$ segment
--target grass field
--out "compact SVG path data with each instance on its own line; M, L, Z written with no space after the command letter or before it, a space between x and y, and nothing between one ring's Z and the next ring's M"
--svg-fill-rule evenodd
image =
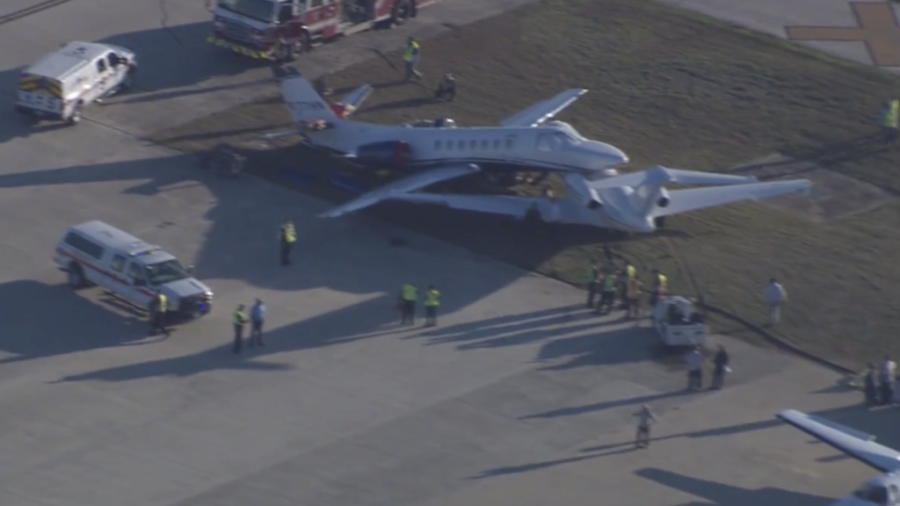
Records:
M473 25L421 45L426 84L400 84L399 54L367 62L330 77L330 86L346 90L368 81L377 88L356 119L388 123L445 116L465 125L490 124L569 87L584 86L592 91L561 115L587 136L613 143L632 156L634 170L657 164L717 172L774 153L817 162L820 166L873 183L893 194L900 192L900 148L885 148L872 139L880 104L899 89L895 80L874 70L841 62L771 38L732 28L707 19L643 0L552 0ZM525 234L509 221L441 210L385 205L369 213L578 285L583 283L590 256L599 256L605 242L645 273L654 266L668 273L674 290L690 295L702 294L707 302L757 324L764 318L762 294L768 279L776 275L788 289L790 301L776 335L814 354L855 368L889 350L900 356L900 340L895 340L900 302L900 264L893 255L900 251L900 204L892 202L877 209L822 225L758 204L743 204L671 219L667 234L624 240L591 230L566 229L555 244L543 235ZM154 140L184 151L199 151L223 141L240 143L255 132L276 130L289 124L284 107L276 98L237 108L154 136ZM334 168L340 164L292 148L255 155L250 166L263 175L298 162ZM453 71L461 83L456 103L434 103L428 98L440 74ZM715 331L753 337L740 324L714 319ZM306 190L333 201L349 198L329 189L317 187Z

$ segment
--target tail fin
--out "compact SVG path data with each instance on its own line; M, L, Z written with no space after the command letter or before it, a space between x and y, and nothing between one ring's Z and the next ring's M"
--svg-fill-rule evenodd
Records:
M321 121L331 122L338 119L331 108L308 81L302 77L295 67L279 66L273 68L274 75L281 81L281 85L283 98L290 112L293 121L299 125L306 124L310 122Z

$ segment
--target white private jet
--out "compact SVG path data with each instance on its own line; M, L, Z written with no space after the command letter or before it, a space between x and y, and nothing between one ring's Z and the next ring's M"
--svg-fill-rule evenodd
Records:
M778 418L806 433L885 474L867 481L851 495L834 503L834 506L900 506L900 452L874 442L875 437L825 419L793 410L787 410L777 414Z
M502 121L499 127L456 128L451 120L437 120L431 128L383 125L351 121L335 113L294 67L275 67L273 71L281 81L282 94L294 121L310 145L341 154L361 164L398 169L410 174L320 215L333 218L389 200L439 205L456 209L526 218L530 217L553 223L581 224L633 232L651 232L663 224L666 216L746 200L758 200L808 190L812 183L805 180L758 183L754 177L714 174L657 167L641 172L620 175L615 169L628 163L628 157L615 146L584 138L571 125L551 119L588 90L572 89L530 107ZM514 171L528 170L561 173L567 187L566 198L542 197L490 196L412 193L434 184L481 172L485 166ZM663 186L668 183L699 185L729 185L724 187L679 190L670 192Z

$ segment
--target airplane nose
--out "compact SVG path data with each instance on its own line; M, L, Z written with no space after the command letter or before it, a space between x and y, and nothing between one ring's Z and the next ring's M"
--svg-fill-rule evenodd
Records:
M621 150L609 144L598 142L594 142L591 147L591 151L598 160L599 163L604 166L600 169L607 168L612 168L622 166L629 163L629 157Z

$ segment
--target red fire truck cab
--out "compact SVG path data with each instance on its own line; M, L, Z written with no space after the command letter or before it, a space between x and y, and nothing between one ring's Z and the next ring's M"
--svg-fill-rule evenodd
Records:
M400 24L416 16L419 8L435 3L438 0L218 0L214 9L213 32L207 39L210 43L253 58L281 61L289 61L297 54L311 50L314 45L342 35L347 35L368 29L380 23Z

